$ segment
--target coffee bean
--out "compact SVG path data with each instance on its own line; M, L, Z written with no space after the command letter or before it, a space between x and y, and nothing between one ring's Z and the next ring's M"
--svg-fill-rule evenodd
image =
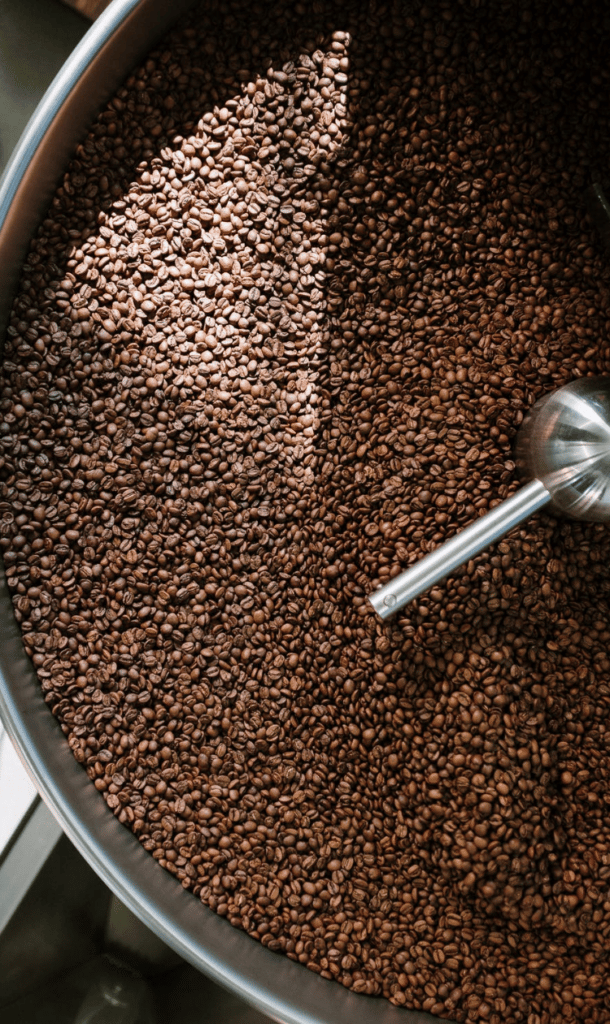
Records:
M610 167L607 85L608 18L592 2L491 5L434 0L419 9L349 2L252 6L233 0L194 12L130 75L78 148L28 254L8 331L2 386L0 541L17 619L47 702L97 791L153 857L208 906L267 946L354 990L454 1020L540 1024L607 1019L610 855L607 804L609 546L606 527L537 516L383 625L365 596L518 488L511 443L529 407L540 395L577 377L609 372L607 260L581 207L591 167Z

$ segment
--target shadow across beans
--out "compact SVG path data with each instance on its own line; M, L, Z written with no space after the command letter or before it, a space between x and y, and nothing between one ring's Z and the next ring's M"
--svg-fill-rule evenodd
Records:
M0 400L0 540L17 617L44 694L75 756L111 809L159 863L212 909L268 946L349 988L459 1021L524 1024L607 1019L610 843L607 821L608 608L610 551L606 527L538 516L383 625L365 596L518 487L510 444L526 411L540 395L577 377L609 372L608 267L581 204L593 167L609 164L607 17L603 4L366 3L207 4L178 26L127 80L80 145L30 249L11 317Z

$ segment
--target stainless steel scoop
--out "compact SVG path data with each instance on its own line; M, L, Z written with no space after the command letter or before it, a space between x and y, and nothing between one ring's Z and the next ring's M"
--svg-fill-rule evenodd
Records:
M555 512L588 521L610 522L610 376L577 380L540 399L529 412L517 436L515 454L520 472L529 482L513 495L413 566L369 596L370 603L383 620L387 618L497 540L518 524L544 506Z

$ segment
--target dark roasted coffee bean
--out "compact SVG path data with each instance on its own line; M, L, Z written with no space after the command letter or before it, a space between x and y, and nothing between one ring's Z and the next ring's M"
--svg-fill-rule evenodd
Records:
M610 543L606 527L537 516L384 625L376 618L365 596L518 487L510 445L527 409L540 395L578 376L609 373L608 306L610 271L581 205L591 168L609 168L608 19L600 4L432 2L422 7L359 2L257 5L213 0L186 21L130 76L79 146L27 256L8 332L2 394L0 541L18 620L47 702L97 791L158 862L207 905L266 945L351 989L457 1021L523 1024L609 1019L610 846L608 780Z

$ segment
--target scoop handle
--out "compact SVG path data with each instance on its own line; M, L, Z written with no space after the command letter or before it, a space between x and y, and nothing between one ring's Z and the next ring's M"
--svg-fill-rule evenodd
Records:
M369 596L370 603L381 618L386 619L397 612L406 604L452 573L457 568L499 539L512 528L536 512L550 501L551 494L540 480L533 480L503 502L411 567Z

